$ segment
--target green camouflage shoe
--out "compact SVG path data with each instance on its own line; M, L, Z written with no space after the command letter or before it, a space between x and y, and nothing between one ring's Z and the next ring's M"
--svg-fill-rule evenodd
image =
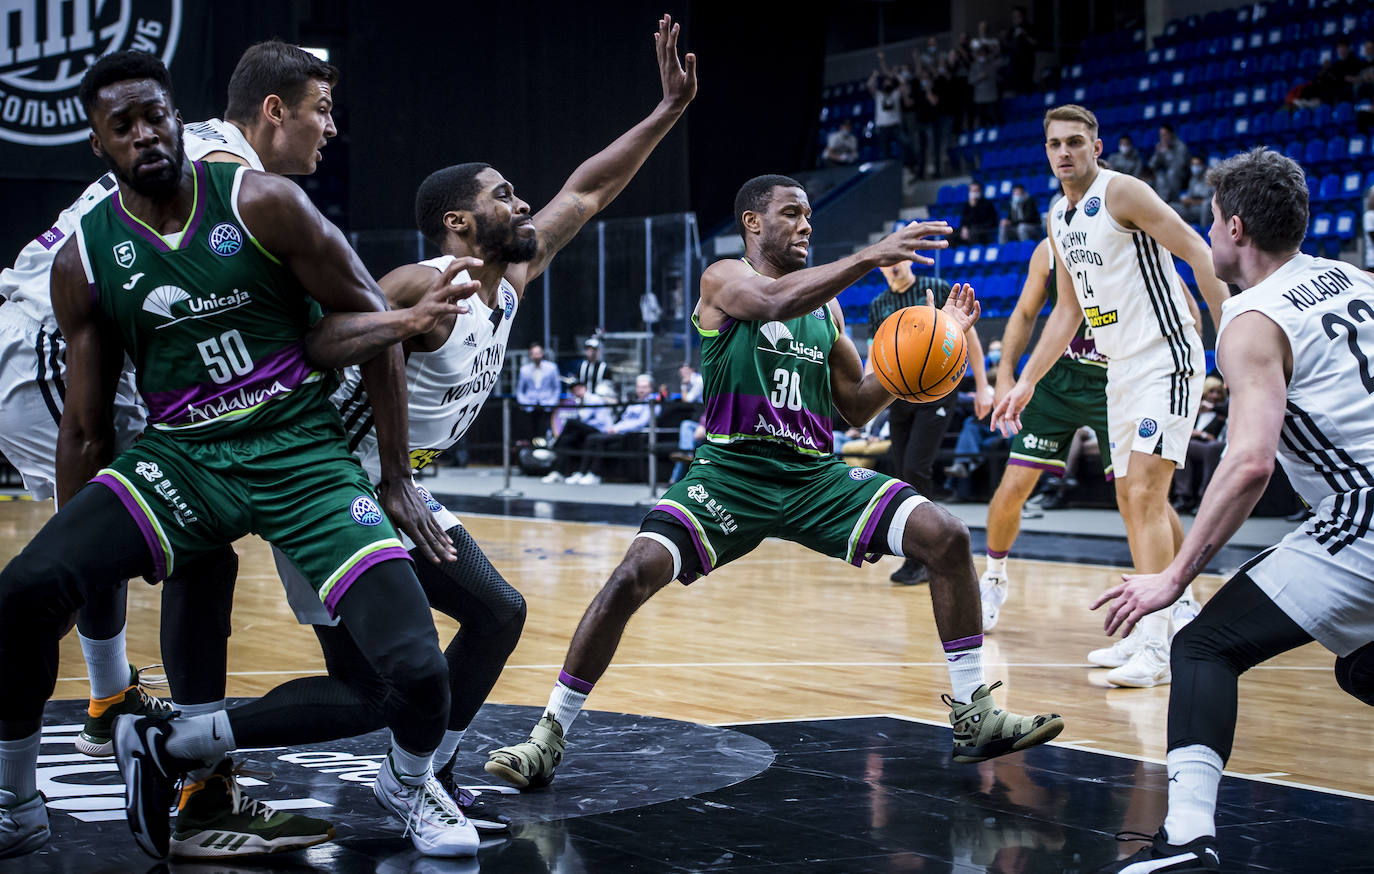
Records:
M170 855L182 858L214 858L237 857L286 852L312 846L332 839L336 835L333 826L325 821L273 809L244 795L236 779L237 771L227 757L215 766L214 772L203 781L183 785L170 842Z
M954 735L953 760L960 763L975 763L1047 742L1060 734L1064 727L1063 719L1057 714L1030 716L1019 716L996 708L990 693L1002 684L998 681L989 686L980 686L973 694L969 703L955 701L950 695L943 695L942 699L951 709L950 718Z
M554 779L554 771L561 762L566 745L562 728L552 714L546 712L533 729L528 740L512 746L499 748L489 753L489 760L484 766L486 772L522 789L545 787Z

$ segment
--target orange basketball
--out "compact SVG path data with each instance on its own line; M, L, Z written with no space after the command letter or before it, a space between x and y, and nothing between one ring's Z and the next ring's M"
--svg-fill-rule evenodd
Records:
M966 339L954 322L942 310L927 306L909 306L894 313L877 328L869 351L875 375L887 391L908 401L922 403L941 399L955 389L967 369Z

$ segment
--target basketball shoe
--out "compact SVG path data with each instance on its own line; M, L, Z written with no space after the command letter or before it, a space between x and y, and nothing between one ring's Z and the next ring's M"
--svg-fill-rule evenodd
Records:
M1108 668L1118 668L1126 664L1143 646L1145 642L1144 635L1134 628L1132 633L1115 641L1112 645L1091 651L1087 657L1088 661L1097 666Z
M203 781L183 784L170 845L171 856L186 858L225 858L285 852L315 845L332 839L336 832L329 822L276 810L243 794L236 777L240 772L227 757L217 764L212 774Z
M153 696L147 690L149 683L140 681L140 671L130 664L130 684L120 695L104 699L91 699L85 724L74 743L78 751L92 757L105 757L113 754L112 735L115 718L121 715L150 716L164 719L171 716L173 709L169 703Z
M470 857L476 855L480 840L476 830L431 771L419 785L404 783L396 773L388 756L373 783L374 796L381 806L395 815L405 823L405 832L416 849L425 856L444 857Z
M991 571L985 571L980 578L980 589L983 621L982 630L987 632L993 629L998 622L1000 609L1007 599L1009 592L1009 580L1005 573L995 573Z
M435 773L435 777L477 830L481 834L507 833L510 828L510 819L496 811L494 806L480 798L479 794L458 784L454 771L456 757Z
M562 728L552 714L546 712L532 730L528 740L512 746L495 749L489 753L489 760L484 766L486 772L522 789L545 787L553 780L555 770L561 762L566 746Z
M998 680L990 686L982 685L972 694L970 703L957 702L948 693L942 696L943 702L951 708L950 718L954 735L953 760L960 763L975 763L1047 742L1057 736L1064 729L1064 722L1058 714L1019 716L996 708L991 692L1003 684Z
M1123 832L1116 835L1118 841L1144 841L1150 844L1128 858L1111 863L1098 869L1098 874L1177 874L1203 872L1214 872L1221 869L1215 836L1204 836L1182 845L1170 844L1163 827L1153 837L1131 832Z
M1148 688L1171 683L1170 653L1168 644L1157 641L1146 641L1136 653L1124 664L1108 672L1105 679L1114 686L1138 688Z
M169 812L176 799L175 785L180 775L202 763L173 756L167 749L167 741L171 733L171 720L155 717L124 714L115 718L113 733L114 756L125 785L125 807L128 824L139 847L155 859L163 859L168 855L171 830Z
M45 798L40 792L20 804L16 795L8 790L0 789L0 858L8 858L25 854L35 851L49 840L50 830Z

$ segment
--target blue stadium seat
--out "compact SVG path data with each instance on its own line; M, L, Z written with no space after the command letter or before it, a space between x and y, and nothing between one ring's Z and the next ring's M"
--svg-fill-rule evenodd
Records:
M1346 172L1342 177L1338 197L1342 199L1358 199L1362 197L1363 191L1361 173L1357 169Z
M1334 233L1334 221L1331 213L1319 213L1313 216L1309 230L1309 236L1316 240L1323 240L1331 237Z
M1326 144L1324 140L1317 139L1307 142L1301 159L1297 159L1307 167L1312 168L1317 166L1324 162L1326 154Z
M1311 192L1312 200L1320 202L1336 200L1342 198L1341 187L1342 181L1340 176L1332 173L1322 178L1316 191Z
M1346 138L1338 135L1331 138L1327 142L1324 158L1325 162L1332 164L1336 164L1344 162L1347 156L1348 147Z
M1288 111L1283 109L1279 109L1270 114L1270 130L1276 134L1286 133L1292 129L1293 114Z
M1304 149L1302 141L1293 140L1286 143L1283 149L1283 154L1287 157L1295 161L1301 162L1303 158Z
M1352 162L1359 162L1364 160L1368 156L1369 150L1367 137L1362 133L1349 137L1346 158Z
M1353 125L1355 119L1353 103L1340 103L1331 112L1331 123L1340 126L1349 126Z
M1341 240L1350 240L1355 236L1357 224L1356 221L1356 213L1352 210L1344 210L1337 214L1334 221L1334 235Z

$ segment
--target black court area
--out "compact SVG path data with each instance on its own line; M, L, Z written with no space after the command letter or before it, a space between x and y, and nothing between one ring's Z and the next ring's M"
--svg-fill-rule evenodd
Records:
M614 713L584 712L574 726L568 757L550 789L501 797L498 803L516 824L511 837L485 840L476 860L421 858L373 800L369 784L386 748L384 733L309 747L244 751L239 760L268 777L243 781L252 797L330 820L339 829L336 841L296 853L231 861L155 864L136 848L123 820L121 786L112 760L88 760L71 746L85 702L59 701L48 705L38 780L49 801L54 840L40 853L0 863L5 872L343 872L462 872L466 874L590 874L594 872L750 872L828 874L919 872L1090 872L1117 857L1116 831L1154 831L1164 812L1166 777L1159 764L1061 746L1048 746L975 766L951 762L949 728L887 716L878 716L714 727ZM1366 799L1229 776L1222 782L1218 814L1223 871L1316 872L1372 871L1368 837L1374 830L1374 803ZM524 735L539 709L488 704L467 735L458 768L481 787L486 749Z

